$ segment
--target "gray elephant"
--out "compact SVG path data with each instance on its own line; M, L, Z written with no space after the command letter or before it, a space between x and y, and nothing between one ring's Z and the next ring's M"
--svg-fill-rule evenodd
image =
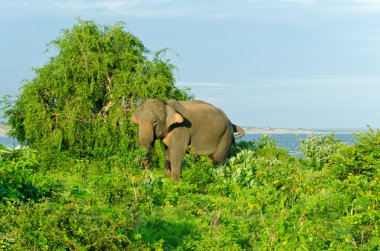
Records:
M245 134L244 130L237 126L231 123L223 111L208 103L201 101L194 100L188 101L178 101L172 100L165 102L159 99L148 99L132 113L132 121L139 125L139 141L141 146L147 150L147 158L144 164L145 168L149 163L149 152L155 139L161 139L165 145L166 151L165 177L180 178L182 174L182 163L184 156L189 148L198 155L206 155L212 157L214 163L221 163L225 161L228 152L235 139L234 132L237 132L241 137Z

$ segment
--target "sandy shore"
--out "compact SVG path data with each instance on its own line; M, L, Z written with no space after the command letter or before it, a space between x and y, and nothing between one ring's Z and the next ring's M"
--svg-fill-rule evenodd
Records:
M322 131L306 129L295 129L277 128L244 128L246 134L328 134L333 132L327 131Z

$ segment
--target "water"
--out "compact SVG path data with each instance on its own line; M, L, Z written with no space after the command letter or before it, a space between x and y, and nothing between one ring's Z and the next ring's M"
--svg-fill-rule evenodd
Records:
M268 136L273 137L276 141L279 147L288 149L290 154L296 156L302 156L302 152L300 150L300 146L299 139L306 139L308 134L267 134ZM0 135L0 144L1 144L9 148L15 147L15 146L19 145L17 140L11 138L6 136ZM335 134L334 137L341 140L347 144L351 144L354 139L353 134L348 133L344 134ZM263 136L263 134L247 134L241 139L248 141L253 140L257 140Z
M299 140L301 139L305 139L307 138L307 134L265 134L275 139L277 143L277 145L281 148L285 148L290 151L289 152L291 155L300 157L304 155L302 153L300 150L300 144ZM337 139L341 140L345 143L348 144L352 144L352 143L354 139L354 135L350 133L347 133L343 134L334 134L335 139ZM241 139L248 141L253 140L257 140L262 137L263 137L263 134L247 134Z
M6 136L0 135L0 144L6 146L8 148L10 148L15 147L19 145L17 141L17 140L14 139Z

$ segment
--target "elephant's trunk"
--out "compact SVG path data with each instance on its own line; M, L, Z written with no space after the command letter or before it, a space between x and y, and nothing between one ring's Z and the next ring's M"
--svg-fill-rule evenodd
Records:
M143 163L143 167L141 168L146 169L150 169L150 159L149 161L150 157L150 152L148 151L144 159L142 165Z
M143 167L144 169L149 168L150 162L149 164L150 152L154 138L154 136L153 129L148 126L144 126L140 125L139 130L139 139L141 147L142 147L145 149L146 149L147 154L143 162Z

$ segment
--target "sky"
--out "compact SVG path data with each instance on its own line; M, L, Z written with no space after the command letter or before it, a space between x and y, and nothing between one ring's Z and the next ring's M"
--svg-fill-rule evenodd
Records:
M34 77L32 68L41 66L48 62L49 57L54 55L54 51L46 51L49 42L60 36L62 29L71 28L78 18L94 20L98 24L111 25L119 21L127 22L127 30L135 35L152 51L169 48L168 59L177 66L176 76L178 88L189 87L197 99L204 100L224 110L232 122L240 126L319 129L330 128L363 128L369 125L375 129L380 126L380 0L180 0L24 0L1 0L0 5L0 95L17 95L24 80Z

